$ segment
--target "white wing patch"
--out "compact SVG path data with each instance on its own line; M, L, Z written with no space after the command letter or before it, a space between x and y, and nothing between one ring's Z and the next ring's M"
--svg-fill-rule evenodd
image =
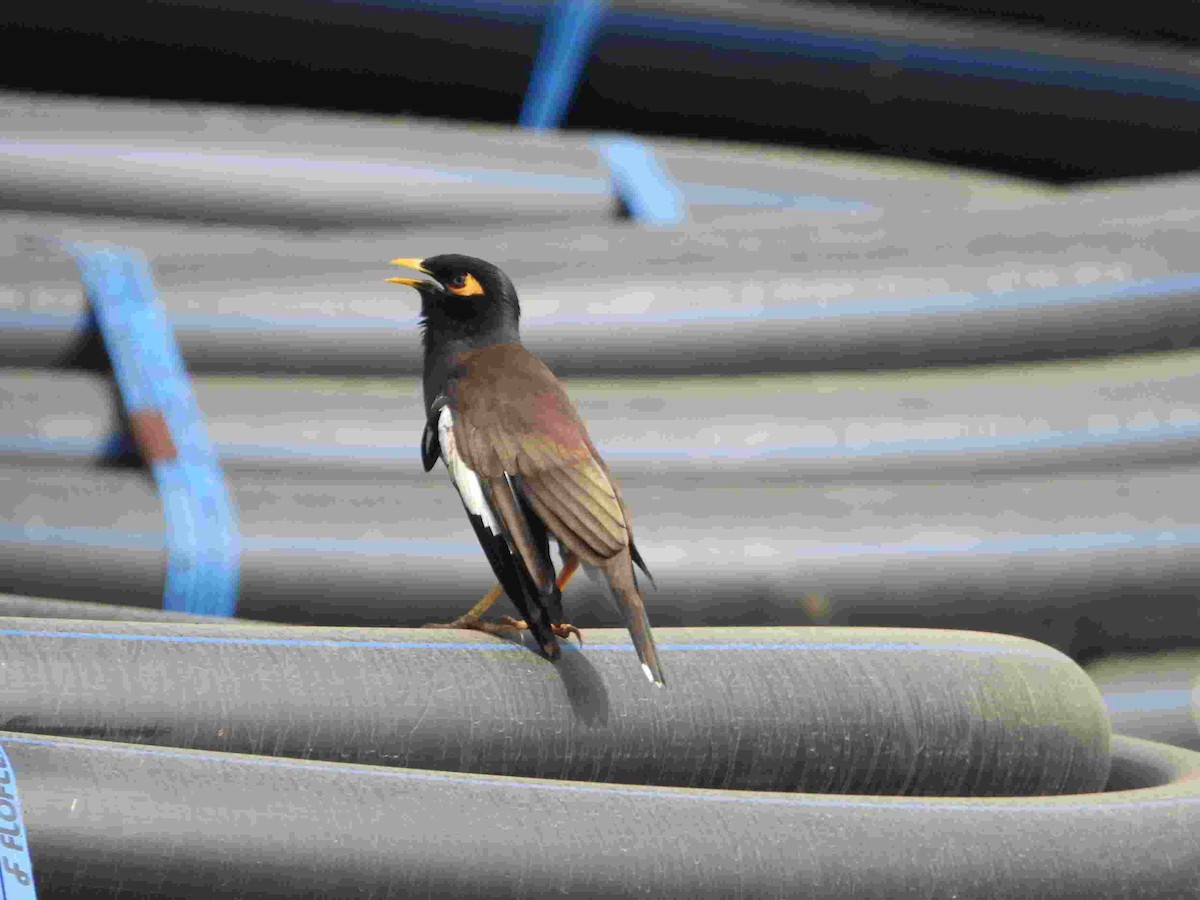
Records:
M453 429L453 415L448 405L441 409L438 420L438 432L441 455L468 513L477 516L494 536L501 536L502 529L484 495L480 481L476 473L468 467L458 454Z

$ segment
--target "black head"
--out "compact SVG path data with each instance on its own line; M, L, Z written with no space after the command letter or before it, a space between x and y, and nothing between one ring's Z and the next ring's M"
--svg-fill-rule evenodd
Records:
M427 328L444 327L456 332L478 333L499 329L504 330L515 329L519 318L519 303L516 291L510 279L497 267L483 260L458 254L445 254L423 259L403 258L392 260L392 264L416 270L432 277L434 281L411 278L390 278L389 282L408 285L416 289L422 298L422 318Z
M433 281L414 278L392 278L387 281L412 286L421 295L421 317L425 353L424 370L424 386L427 408L443 393L456 358L463 352L498 344L519 343L519 306L516 291L508 277L498 268L482 260L462 255L448 254L423 259L405 258L393 260L393 264L416 270L432 277Z

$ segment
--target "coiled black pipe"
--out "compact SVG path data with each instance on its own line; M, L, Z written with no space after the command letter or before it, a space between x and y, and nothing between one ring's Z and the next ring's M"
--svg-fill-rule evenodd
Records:
M867 797L687 789L538 780L255 757L4 732L0 739L23 802L37 883L52 898L304 898L424 896L523 897L557 893L588 897L749 898L807 896L877 900L963 896L999 900L1015 897L1175 900L1200 893L1200 754L1130 738L1113 739L1114 772L1108 792L1056 797L970 798Z
M209 624L218 621L232 621L218 617L134 606L97 603L5 594L0 594L0 617L55 618L89 620L163 622ZM238 620L244 624L247 620Z
M622 0L607 6L568 122L585 127L801 142L1031 171L1046 177L1126 175L1187 168L1194 153L1196 132L1189 109L1198 88L1188 53L1167 47L907 14L846 9L827 4ZM61 92L216 99L263 104L344 107L515 122L540 41L554 5L548 1L382 4L268 0L189 0L166 10L126 0L100 11L64 0L53 0L12 13L2 41L0 59L65 53L80 66L36 69L0 63L4 83ZM123 50L115 59L108 49L118 41Z
M953 473L1071 471L1200 459L1200 417L1192 401L1200 390L1200 352L1186 351L1109 359L947 370L730 378L596 380L572 377L568 387L597 446L617 474L748 472L804 479L915 477ZM418 475L419 441L426 421L419 384L411 379L307 379L197 377L192 382L215 447L225 470L309 472L325 477L401 478ZM132 455L132 439L122 434L123 422L111 380L99 374L0 370L0 406L7 411L0 429L0 461L90 466Z
M875 368L1088 355L1186 347L1200 339L1193 222L1200 219L1194 184L1179 182L1172 191L1160 187L1089 201L1080 198L964 218L961 212L914 217L902 207L893 218L837 225L821 213L772 212L650 233L627 227L550 232L519 229L435 230L334 240L283 240L251 231L234 251L224 239L208 245L186 234L156 237L156 277L158 288L191 370L371 374L415 373L421 361L413 292L383 284L388 260L400 252L419 256L448 251L475 253L503 265L521 290L524 341L561 374L601 373L694 374ZM61 253L12 247L0 298L0 350L8 365L49 366L83 363L89 343L85 299L74 264Z
M0 621L0 657L5 660L6 698L0 717L2 729L224 751L520 776L720 788L878 794L1005 796L1085 792L1102 788L1108 773L1109 725L1093 683L1068 658L1044 645L1003 635L925 630L841 629L660 629L657 636L670 684L665 691L645 682L624 632L588 629L583 645L552 665L522 645L468 632L346 629L15 619Z
M1100 689L1115 730L1121 733L1200 751L1200 650L1185 649L1135 655L1116 655L1103 658L1087 667L1087 671Z
M646 594L653 622L660 625L831 625L971 628L1025 635L1073 652L1171 648L1191 634L1200 569L1193 497L1200 493L1200 475L1190 466L962 479L945 477L818 483L752 473L633 475L621 478L642 549L659 586ZM462 614L490 587L492 576L446 476L420 473L408 479L230 477L241 533L240 616L298 623L418 625ZM9 521L0 520L0 591L161 608L165 554L161 502L143 473L58 470L44 467L0 468L0 502L13 511ZM580 627L611 626L618 622L602 591L580 576L566 591L566 609Z

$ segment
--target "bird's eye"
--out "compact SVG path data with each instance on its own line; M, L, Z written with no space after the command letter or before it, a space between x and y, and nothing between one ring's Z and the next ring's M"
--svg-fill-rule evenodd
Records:
M484 289L475 277L469 273L462 273L445 282L446 290L452 294L463 297L480 295L484 295Z

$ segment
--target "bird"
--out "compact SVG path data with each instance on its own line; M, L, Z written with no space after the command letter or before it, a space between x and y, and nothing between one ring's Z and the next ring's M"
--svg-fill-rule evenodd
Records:
M498 584L465 614L449 623L432 623L427 627L466 628L497 634L528 629L545 659L560 658L559 638L582 637L578 629L563 620L562 591L581 564L605 582L619 610L647 679L661 688L665 680L634 566L654 582L633 540L631 521L617 482L597 450L564 386L545 364L520 342L520 305L515 285L500 268L483 260L457 253L423 258L396 258L389 263L421 273L429 278L395 277L386 281L415 288L421 299L425 425L421 440L422 465L427 473L441 460L454 485ZM493 623L482 616L504 593L510 598L522 618L502 617ZM557 572L550 554L550 538L557 543L563 566Z

